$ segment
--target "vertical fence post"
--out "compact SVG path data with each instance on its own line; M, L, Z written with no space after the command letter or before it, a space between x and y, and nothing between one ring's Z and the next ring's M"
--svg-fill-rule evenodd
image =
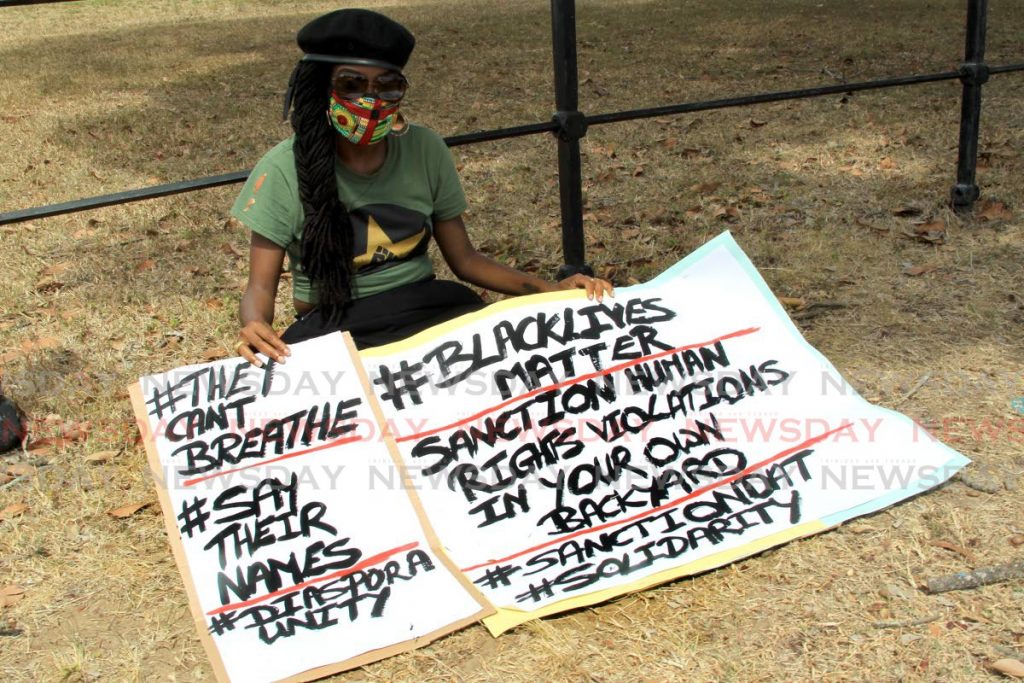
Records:
M987 0L968 0L968 10L965 45L965 58L960 67L961 80L963 84L957 173L957 181L950 192L954 210L969 211L981 193L976 183L976 167L981 109L982 85L988 80L989 70L984 60L987 12Z
M578 83L575 22L575 0L551 0L553 57L556 110L553 119L557 126L558 168L564 264L558 271L558 280L576 273L593 274L591 268L584 263L584 238L582 220L583 208L581 163L579 139L586 134L586 119L578 109Z

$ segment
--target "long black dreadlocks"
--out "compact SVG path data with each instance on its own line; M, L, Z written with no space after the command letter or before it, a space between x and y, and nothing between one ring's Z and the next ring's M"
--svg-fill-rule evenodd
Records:
M291 123L295 132L294 151L300 198L304 211L302 246L302 268L318 291L321 310L328 316L336 316L350 299L353 250L353 231L347 209L339 199L335 176L335 134L326 116L331 65L317 62L301 62L295 71L294 102Z

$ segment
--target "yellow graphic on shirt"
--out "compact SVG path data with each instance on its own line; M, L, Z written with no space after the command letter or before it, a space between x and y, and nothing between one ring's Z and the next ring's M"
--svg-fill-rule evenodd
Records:
M407 238L394 243L380 226L373 216L369 216L367 224L367 248L365 253L357 255L354 260L354 265L358 268L391 260L404 258L417 246L424 237L426 232L425 228Z

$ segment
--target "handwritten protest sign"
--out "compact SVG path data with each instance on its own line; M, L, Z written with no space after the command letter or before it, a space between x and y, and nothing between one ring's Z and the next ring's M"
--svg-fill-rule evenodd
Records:
M589 604L712 568L885 507L945 481L968 462L903 415L869 404L804 340L732 237L725 233L649 283L621 289L603 302L588 300L580 290L503 301L392 345L355 353L346 337L336 334L294 346L288 364L254 368L238 358L145 378L131 391L136 412L149 433L148 449L175 554L208 652L220 678L235 680L306 680L406 650L480 618L495 635L529 619Z
M293 346L295 353L284 365L270 362L260 369L236 358L143 378L131 391L136 413L148 432L146 441L171 541L207 651L220 680L255 681L308 680L410 649L479 619L487 610L479 595L436 549L433 534L421 524L416 502L401 485L372 487L382 472L392 475L395 465L376 425L381 423L365 390L365 379L341 333Z
M807 344L737 244L726 234L712 241L648 284L618 290L615 298L596 303L574 291L506 301L398 343L360 353L427 515L451 558L500 611L484 621L495 634L531 618L587 604L717 566L881 508L941 483L968 461L936 441L905 416L868 404L852 390L827 360Z

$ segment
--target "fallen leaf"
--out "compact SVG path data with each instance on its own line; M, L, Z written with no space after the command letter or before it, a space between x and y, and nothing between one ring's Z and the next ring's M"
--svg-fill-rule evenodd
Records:
M937 622L933 622L928 625L928 633L933 637L941 637L945 632L943 625Z
M236 257L240 257L244 256L243 252L241 251L231 243L224 243L220 248L221 252L229 255L233 255Z
M908 266L903 269L903 274L914 277L934 271L939 267L935 264L927 264L919 266Z
M945 549L960 555L966 559L972 564L977 564L977 557L971 552L963 547L944 540L933 540L929 543L934 547Z
M1012 218L1012 213L1008 210L1003 202L991 200L984 200L979 202L976 211L976 216L983 220L1008 220Z
M715 191L722 184L719 182L705 182L691 186L690 190L699 194L709 194Z
M914 224L913 231L914 235L918 238L933 243L940 243L944 241L947 227L944 221L938 220Z
M16 477L32 474L36 471L35 467L27 463L12 463L5 468L5 472Z
M87 437L91 428L91 422L86 421L79 423L70 423L64 426L61 433L61 437L68 441L75 441L83 439Z
M932 221L930 222L914 224L913 231L903 231L902 234L908 237L934 244L941 244L945 242L946 228L946 224L941 221Z
M713 213L713 217L732 222L741 218L741 212L735 206L730 206L726 207L717 207Z
M777 298L784 306L792 308L804 308L808 305L805 299L796 297L780 297Z
M1019 534L1012 536L1009 540L1010 544L1015 547L1020 547L1018 546L1024 545L1024 534Z
M151 500L149 501L133 503L107 510L107 514L113 517L120 519L128 518L143 509L153 504L155 502Z
M53 277L69 270L72 266L71 262L61 262L47 266L39 274L39 278L44 278Z
M224 304L222 299L216 297L212 297L205 300L205 305L208 309L213 310L217 310L223 308Z
M764 120L755 119L751 118L749 122L751 128L758 128L766 125L768 121Z
M865 219L859 217L855 219L855 223L860 226L865 227L880 232L889 232L890 228L886 226L879 225L875 223Z
M991 663L991 669L1008 677L1019 678L1024 678L1024 664L1020 660L1009 658L1003 658Z
M147 258L140 262L135 266L135 272L141 272L152 270L155 266L155 260Z
M119 451L115 450L106 450L104 451L99 451L91 454L85 457L84 462L91 464L100 464L108 462L118 455Z
M631 174L635 177L639 177L644 175L645 174L645 170L643 166L637 166Z
M687 147L680 150L680 154L685 158L690 158L701 155L701 150L697 148Z
M678 139L674 137L670 137L664 139L659 142L659 144L667 149L673 149L678 143Z
M220 347L215 347L205 351L202 355L203 360L210 361L218 360L228 356L228 352L224 349Z
M910 217L922 215L923 211L921 207L915 205L907 205L893 210L893 215L900 217Z
M52 293L58 291L64 287L64 283L52 278L44 278L36 282L34 286L35 291L42 293Z
M96 169L90 169L89 171L90 175L91 175L98 180L103 181L105 180L105 177L100 174Z
M60 437L47 437L40 439L35 439L28 445L27 450L35 455L38 451L47 450L47 453L52 452L52 448L63 449L74 441Z
M891 170L897 168L897 164L892 158L888 157L883 157L878 164L879 169L887 170Z
M691 218L698 216L702 211L702 207L700 205L691 207L685 211L685 216Z
M0 588L0 607L7 607L12 605L23 599L25 591L23 587L13 584Z
M29 509L27 504L23 503L15 503L10 505L9 505L2 510L0 510L0 521L7 519L11 519L18 516L22 515L25 511Z
M945 232L946 228L945 222L937 219L936 221L932 221L914 224L914 232L920 234L930 232Z
M190 240L183 240L175 244L174 249L177 252L183 252L191 250L194 246L194 242Z
M21 349L24 351L29 352L37 350L43 350L58 347L58 340L54 337L37 337L37 338L25 340L21 343Z

